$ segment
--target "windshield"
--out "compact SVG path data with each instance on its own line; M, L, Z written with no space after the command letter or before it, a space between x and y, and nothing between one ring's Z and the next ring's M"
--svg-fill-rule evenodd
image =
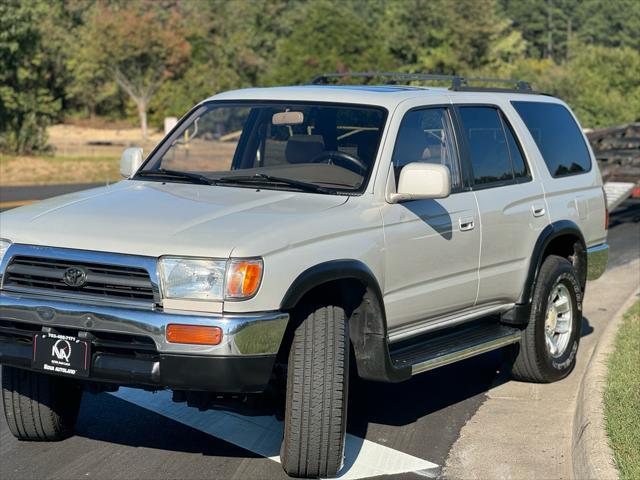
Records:
M312 191L318 193L347 193L361 191L365 186L374 163L386 117L385 109L374 107L337 105L319 103L269 103L247 102L229 103L212 102L195 109L163 143L136 176L165 181L208 183L222 185Z

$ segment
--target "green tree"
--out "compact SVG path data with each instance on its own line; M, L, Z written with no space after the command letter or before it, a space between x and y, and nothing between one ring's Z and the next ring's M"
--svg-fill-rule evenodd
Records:
M48 13L48 4L44 1L22 2L18 0L6 0L0 4L0 149L24 155L46 149L46 128L57 115L61 107L61 100L54 97L50 87L55 80L52 76L53 66L43 47L45 40L39 27L45 20Z
M494 69L499 67L504 63L509 63L522 56L524 49L524 43L519 32L511 28L511 22L501 14L497 4L494 0L461 0L454 2L447 0L395 0L387 3L384 25L388 47L403 70L451 74L467 74L490 67Z
M185 67L192 48L186 39L186 31L179 9L166 7L176 6L171 1L166 4L147 1L140 1L133 3L98 3L81 31L81 57L85 59L87 65L94 65L112 78L129 96L137 108L143 139L147 137L147 115L150 102L157 91L167 79L180 74Z
M567 65L566 74L566 91L563 96L572 106L583 124L589 127L602 127L640 121L640 51L627 47L613 48L601 46L583 46L576 50L576 54Z
M636 0L582 0L577 7L579 17L578 34L580 40L585 43L613 47L629 47L640 51L640 1Z
M614 47L628 47L640 49L640 2L635 0L499 0L506 15L513 20L514 26L521 31L527 43L527 55L533 58L551 58L558 62L568 59L572 54L573 46L592 44Z
M267 0L259 2L240 0L211 0L196 2L182 2L177 5L188 27L187 38L191 46L191 53L184 76L168 79L160 88L152 103L152 108L159 116L153 120L160 121L160 115L181 115L197 101L224 90L268 84L267 74L274 64L275 44L283 29L283 16L291 1L287 0Z
M566 55L566 45L576 27L575 0L501 0L502 6L507 16L512 19L515 28L520 30L527 44L527 53L529 57L540 59L545 58L551 58L559 60Z
M287 13L283 35L276 43L274 65L269 77L270 82L282 84L295 84L308 83L316 74L330 71L386 70L393 62L379 31L380 26L374 8L377 2L346 0L339 2L328 0L316 0L309 2L298 2Z
M450 2L446 0L395 0L387 3L383 25L387 46L401 70L413 72L422 70L435 73L452 73L456 70L458 63L453 46L452 32L454 16L449 7Z
M512 76L529 80L533 83L534 89L557 96L568 102L584 127L596 128L640 121L640 52L629 47L615 48L599 46L575 45L574 54L569 61L561 65L550 59L523 59L516 64L511 71Z

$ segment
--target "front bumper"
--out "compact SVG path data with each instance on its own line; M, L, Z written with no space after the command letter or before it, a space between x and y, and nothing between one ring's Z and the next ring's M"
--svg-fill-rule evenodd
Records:
M88 338L92 344L90 380L189 390L202 390L220 392L256 392L264 390L269 381L274 363L288 320L288 313L270 312L243 315L176 313L153 310L115 307L107 304L94 304L72 303L34 295L0 292L0 363L31 369L32 339L35 333L48 330ZM223 332L222 342L215 346L168 343L164 334L168 324L218 326Z
M587 248L587 280L594 280L600 277L605 271L608 261L609 248L608 244L604 243L599 245Z

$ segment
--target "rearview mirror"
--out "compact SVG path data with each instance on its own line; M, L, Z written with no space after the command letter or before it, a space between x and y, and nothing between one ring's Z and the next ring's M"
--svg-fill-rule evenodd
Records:
M390 199L391 203L397 203L410 200L427 199L445 198L450 195L451 187L451 176L448 167L439 164L421 163L416 162L407 164L402 168L397 188L397 193L390 194Z
M284 125L286 126L299 125L304 123L304 116L303 112L299 111L287 111L283 112L275 113L272 117L272 125Z
M120 162L120 174L125 178L129 178L133 176L137 171L143 162L143 149L138 147L132 147L124 150L121 157Z

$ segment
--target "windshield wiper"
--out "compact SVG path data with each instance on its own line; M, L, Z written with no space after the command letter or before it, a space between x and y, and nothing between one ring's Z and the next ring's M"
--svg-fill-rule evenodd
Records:
M335 194L333 190L323 187L313 183L296 180L284 177L279 177L261 173L258 173L254 175L245 175L217 177L212 181L218 184L263 184L276 183L294 187L304 191L319 193Z
M216 185L216 180L211 179L203 175L180 171L160 168L155 170L150 170L138 172L135 176L147 176L168 177L192 181L192 182L205 185Z

